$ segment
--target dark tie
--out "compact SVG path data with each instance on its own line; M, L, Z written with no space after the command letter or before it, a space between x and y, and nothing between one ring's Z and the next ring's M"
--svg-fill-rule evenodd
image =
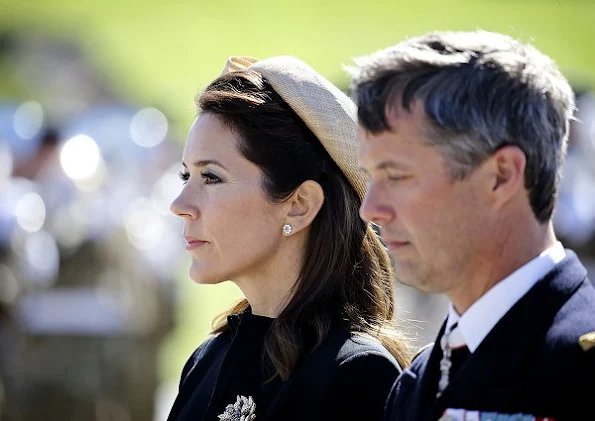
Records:
M450 369L450 379L454 378L454 377L470 354L470 350L464 344L463 346L451 350L451 359L452 365Z

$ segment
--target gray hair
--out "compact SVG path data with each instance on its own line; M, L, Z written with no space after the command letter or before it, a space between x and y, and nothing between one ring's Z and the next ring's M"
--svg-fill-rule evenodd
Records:
M502 146L511 145L519 147L526 155L525 186L529 193L529 201L536 217L542 224L551 218L555 204L566 148L570 120L575 110L574 94L568 82L551 59L529 45L523 44L505 35L482 31L470 32L436 32L412 39L356 60L357 67L351 68L353 96L358 106L358 118L361 126L370 133L377 134L390 129L389 118L391 112L400 107L410 112L412 104L419 101L425 112L425 140L431 145L440 148L447 160L450 172L454 179L463 179Z

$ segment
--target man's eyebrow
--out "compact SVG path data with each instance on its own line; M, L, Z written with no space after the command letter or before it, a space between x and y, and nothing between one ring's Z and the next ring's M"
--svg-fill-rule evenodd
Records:
M205 160L200 160L193 163L193 166L198 168L203 167L209 165L215 165L227 170L225 166L218 161L216 160L209 159ZM183 161L182 164L186 169L188 167L187 166Z
M407 166L401 163L390 160L385 160L376 165L374 169L376 170L397 169L407 169Z

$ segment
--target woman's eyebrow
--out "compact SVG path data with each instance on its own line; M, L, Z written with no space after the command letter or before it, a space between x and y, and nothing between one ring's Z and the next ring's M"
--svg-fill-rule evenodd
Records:
M207 159L205 160L200 160L193 163L193 166L198 168L203 167L209 165L215 165L227 170L225 166L218 161L216 160L211 159ZM187 166L183 161L182 164L186 169L188 167Z

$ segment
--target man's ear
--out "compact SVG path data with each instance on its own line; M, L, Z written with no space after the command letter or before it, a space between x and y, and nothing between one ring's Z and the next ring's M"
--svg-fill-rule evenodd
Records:
M520 191L524 191L526 160L526 155L519 147L510 145L499 148L489 159L490 186L494 200L497 205L502 206L517 196Z
M292 226L292 233L296 233L310 226L313 221L319 212L325 200L324 192L320 184L312 180L305 180L287 200L288 208L284 223Z

